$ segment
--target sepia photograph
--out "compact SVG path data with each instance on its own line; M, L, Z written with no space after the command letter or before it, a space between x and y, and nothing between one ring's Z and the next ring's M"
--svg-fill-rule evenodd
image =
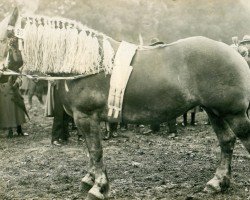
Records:
M0 0L0 200L250 200L250 0L55 0Z

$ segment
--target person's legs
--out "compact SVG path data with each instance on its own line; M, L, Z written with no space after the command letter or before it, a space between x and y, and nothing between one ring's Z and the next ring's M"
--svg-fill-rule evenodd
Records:
M52 134L51 143L57 146L60 146L60 144L59 140L67 141L69 136L68 127L69 122L70 118L69 116L64 110L62 103L59 98L57 89L55 87L54 94L54 113L53 111L54 116L52 128Z
M68 129L70 120L71 117L63 110L63 118L61 131L59 137L63 142L68 142L68 139L70 135L69 134L69 127Z
M128 124L126 123L121 122L120 125L120 130L123 131L127 130L128 128Z
M53 145L60 146L60 145L59 141L60 137L63 127L64 113L64 109L62 104L58 96L58 92L55 86L54 93L54 104L53 117L54 115L53 122L51 136L51 142Z
M13 138L13 132L12 128L9 128L8 131L8 136L6 137L10 138Z
M191 123L189 123L193 126L196 126L197 124L195 120L195 115L196 113L195 112L191 112Z
M63 113L61 116L58 112L54 117L53 122L52 128L51 143L57 146L61 145L60 144L59 141L62 129L63 116L62 118Z
M70 118L69 121L70 125L71 123L71 131L77 130L77 128L73 118L72 117L68 117Z
M22 129L21 125L18 125L16 129L17 130L18 136L28 136L29 134L28 133L24 133Z
M176 119L172 119L174 120L170 120L168 123L169 131L169 133L175 133L176 135L177 132Z
M183 119L182 126L187 126L187 112L183 114Z

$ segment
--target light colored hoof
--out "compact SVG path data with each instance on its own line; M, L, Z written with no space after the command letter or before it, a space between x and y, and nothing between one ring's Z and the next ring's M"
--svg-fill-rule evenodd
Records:
M215 184L211 184L207 183L207 184L203 191L210 194L215 194L221 192L221 190L220 186L216 184L215 186Z
M229 179L226 177L223 178L223 180L221 180L216 177L215 177L209 181L206 185L205 190L204 188L204 192L212 194L218 193L223 191L227 190L230 184L230 179Z
M81 182L80 189L80 191L84 193L88 193L89 191L89 190L94 186L85 182Z
M111 137L111 132L109 131L105 131L107 132L103 133L103 140L109 140Z
M88 193L87 198L85 200L107 200L105 198L103 199L101 197L101 199L98 197L90 193Z
M89 191L88 193L87 200L104 200L106 199L104 195L100 192L100 188L96 187L98 186L93 186Z
M84 192L85 193L86 193L93 187L94 183L94 182L89 174L88 174L83 178L82 178L80 187L80 191Z

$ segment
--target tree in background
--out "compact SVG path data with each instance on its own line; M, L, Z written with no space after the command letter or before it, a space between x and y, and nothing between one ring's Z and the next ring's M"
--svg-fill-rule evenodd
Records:
M250 2L247 0L193 0L156 0L152 1L144 0L118 0L114 1L110 0L53 0L40 0L39 8L37 13L52 16L62 16L68 18L77 20L96 30L101 31L117 40L125 40L135 43L139 42L138 36L141 34L145 44L148 44L152 38L156 37L166 42L171 42L183 38L191 36L202 35L216 40L220 40L229 44L231 43L231 37L237 35L241 38L244 35L250 33L250 18L249 14L250 8ZM0 0L0 17L2 17L14 7L14 0Z

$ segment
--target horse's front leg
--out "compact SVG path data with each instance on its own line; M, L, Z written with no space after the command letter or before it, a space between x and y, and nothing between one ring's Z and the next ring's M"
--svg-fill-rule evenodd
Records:
M74 114L74 118L78 128L82 133L85 137L86 143L88 149L90 162L90 167L87 175L83 178L81 182L81 186L84 191L88 190L88 199L106 199L108 192L109 188L109 184L105 168L103 162L103 151L101 142L102 140L98 118L96 115L89 116L79 113L75 115Z

